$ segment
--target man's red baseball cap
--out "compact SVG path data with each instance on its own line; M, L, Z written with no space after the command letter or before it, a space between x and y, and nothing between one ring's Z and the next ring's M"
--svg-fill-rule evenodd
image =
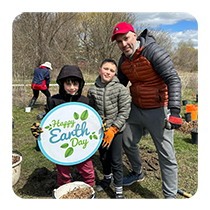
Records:
M132 25L128 23L124 22L117 24L113 31L113 34L111 38L112 43L115 39L115 35L120 34L129 33L127 32L131 31L135 33L135 31Z

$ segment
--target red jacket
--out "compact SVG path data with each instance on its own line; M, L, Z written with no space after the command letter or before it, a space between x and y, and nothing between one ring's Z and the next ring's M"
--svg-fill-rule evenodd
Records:
M45 89L49 88L50 79L50 75L49 71L46 67L42 66L39 66L39 67L35 69L34 73L34 77L31 85L31 88L37 90L47 90Z
M141 108L147 109L152 108L163 107L168 105L168 90L166 85L163 80L154 70L151 64L144 56L140 56L143 47L140 47L142 48L136 51L132 61L131 61L124 55L122 56L126 59L125 60L121 65L121 70L123 74L127 76L132 84L132 86L130 86L130 90L132 98L132 102L137 106Z
M153 36L145 29L136 40L140 40L140 49L136 50L133 57L132 61L123 54L120 59L118 67L118 77L121 83L126 86L129 80L132 84L130 90L132 98L132 102L137 106L144 109L158 108L159 107L168 106L169 109L181 109L181 81L174 67L170 57L168 53L161 47L157 44Z

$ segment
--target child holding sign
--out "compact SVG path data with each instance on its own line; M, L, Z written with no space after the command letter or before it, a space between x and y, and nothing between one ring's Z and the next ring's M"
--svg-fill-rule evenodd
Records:
M85 83L82 73L79 68L80 67L76 66L65 65L61 70L58 76L56 81L59 85L59 94L57 94L53 96L48 98L47 101L46 113L48 112L55 107L61 104L69 102L79 102L87 104L89 103L89 99L82 95L82 90ZM83 181L93 187L95 179L94 171L91 159L90 158L85 161L76 165L77 168L79 172L82 176L83 177ZM57 163L56 165L58 173L58 185L60 186L64 184L72 182L71 181L70 170L70 166L58 165ZM37 139L41 131L36 128L39 126L39 123L36 123L31 127L32 133Z
M87 96L89 99L89 105L93 107L97 111L101 117L106 123L103 141L99 149L100 155L100 159L102 163L104 175L104 178L96 188L97 191L101 191L107 188L111 185L112 179L115 187L115 198L124 198L122 186L123 175L122 158L122 132L125 128L125 123L129 116L130 110L130 96L126 88L121 84L120 84L118 79L115 75L117 70L117 65L115 61L111 59L105 59L102 63L99 69L99 77L95 80L95 85L91 87L88 91ZM113 179L110 171L112 170L113 174Z

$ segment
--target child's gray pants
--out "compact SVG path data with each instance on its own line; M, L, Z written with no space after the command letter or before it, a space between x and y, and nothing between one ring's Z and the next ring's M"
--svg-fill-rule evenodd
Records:
M168 117L170 112L166 107L151 109L142 109L138 107L131 103L131 110L129 118L126 124L126 127L123 133L123 148L132 166L133 171L139 174L142 166L140 157L139 152L139 148L138 144L143 134L143 129L147 129L149 132L157 149L162 178L162 183L163 193L166 198L172 198L176 197L177 191L178 175L177 177L178 168L175 156L175 152L173 144L173 130L163 129L164 118Z

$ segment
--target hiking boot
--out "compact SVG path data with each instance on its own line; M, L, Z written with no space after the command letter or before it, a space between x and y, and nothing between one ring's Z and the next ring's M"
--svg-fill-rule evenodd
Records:
M122 193L115 193L115 198L118 199L124 199L124 194Z
M34 105L37 99L38 98L33 97L31 100L30 105L29 103L29 108L30 106L32 110L33 109L33 105Z
M104 176L104 179L100 181L100 184L96 186L96 191L99 192L103 191L109 187L113 182L113 178L111 176L111 179L106 179Z
M143 181L144 179L144 175L142 171L141 172L140 174L136 174L133 170L132 172L130 172L127 176L123 177L123 186L128 186L134 183L135 182Z

